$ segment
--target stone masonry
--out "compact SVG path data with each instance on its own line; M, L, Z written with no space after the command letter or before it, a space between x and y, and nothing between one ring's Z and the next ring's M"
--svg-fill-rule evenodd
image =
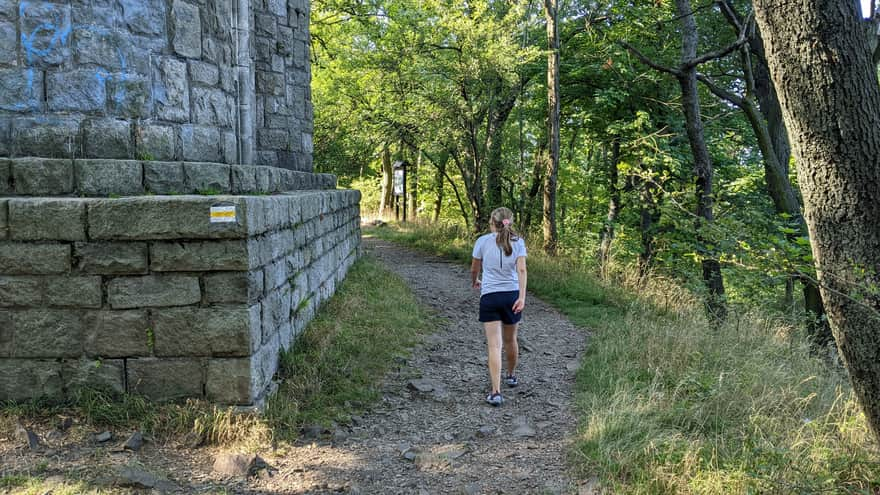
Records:
M135 196L120 198L59 197L0 197L0 400L22 400L38 397L65 397L82 385L137 393L158 401L195 397L223 404L249 405L260 401L269 389L281 349L287 349L357 258L360 243L358 191L324 190L253 196ZM212 211L222 206L229 212L224 223L211 223Z
M309 0L0 0L0 156L21 157L140 159L163 161L190 161L273 166L302 171L312 171L312 110L309 86Z
M81 386L141 394L156 401L198 397L222 404L256 405L269 393L281 350L287 349L342 279L359 254L359 192L337 190L334 175L312 173L312 117L308 44L309 1L303 0L0 0L0 401L69 397Z

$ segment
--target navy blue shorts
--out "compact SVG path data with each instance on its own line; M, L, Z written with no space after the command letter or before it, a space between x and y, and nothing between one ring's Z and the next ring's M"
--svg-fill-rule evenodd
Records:
M487 322L500 321L504 324L510 325L518 323L521 319L523 313L514 313L512 308L518 297L519 291L511 291L507 292L501 292L489 293L482 296L480 300L479 319L480 322Z

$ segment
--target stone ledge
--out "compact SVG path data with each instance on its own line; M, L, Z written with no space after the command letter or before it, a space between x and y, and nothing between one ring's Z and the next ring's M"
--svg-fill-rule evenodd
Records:
M232 165L209 162L173 162L101 159L68 159L27 157L19 158L0 158L0 196L59 196L92 197L135 196L146 194L207 194L263 195L294 191L336 189L336 177L331 174L303 172L268 166Z

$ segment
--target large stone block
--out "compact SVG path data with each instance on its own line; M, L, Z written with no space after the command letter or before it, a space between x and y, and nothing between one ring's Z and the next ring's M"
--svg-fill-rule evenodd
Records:
M245 166L233 165L230 167L231 173L231 192L234 194L247 194L257 192L256 173L256 169L252 166ZM0 171L0 177L2 177L2 171Z
M110 112L114 115L136 119L146 119L151 117L152 103L151 82L147 77L133 74L119 74L113 76L108 82Z
M147 196L125 198L110 200L95 200L88 209L89 227L89 238L96 240L154 240L187 238L196 239L243 238L248 235L247 214L249 203L256 203L259 198L223 196L206 197L202 196ZM236 205L236 223L210 223L210 206L221 203Z
M154 78L153 96L155 100L157 114L160 119L176 122L189 122L190 115L189 86L187 81L186 64L171 57L159 57Z
M102 281L100 276L70 276L66 277L48 277L44 279L44 305L52 307L83 308L100 308L102 304Z
M146 310L131 310L129 311L99 311L93 317L93 324L85 330L85 355L96 357L137 357L148 356L152 353L153 338Z
M174 128L169 126L153 125L137 125L135 128L135 142L136 150L135 154L136 158L149 161L158 160L172 160L176 157L175 146L176 138Z
M183 164L179 162L155 162L149 161L143 163L144 171L144 184L146 189L151 192L157 194L179 194L186 191L185 177L184 173Z
M85 156L91 158L130 158L132 154L132 140L130 124L126 121L113 119L98 119L96 120L88 120L83 127L83 139L85 146Z
M80 25L75 29L73 35L75 44L74 53L74 58L79 66L87 65L96 67L93 73L109 79L119 77L110 73L129 72L148 73L149 61L148 54L142 48L134 45L135 40L127 32L119 30L87 25Z
M155 336L155 355L161 357L206 356L241 357L250 355L252 346L249 313L246 306L238 308L172 308L152 311Z
M63 396L63 384L61 378L61 363L54 360L5 359L0 359L0 401L23 401L43 397L59 398Z
M218 88L193 87L192 92L192 98L191 102L193 121L198 124L211 126L232 127L235 121L235 102L233 97L228 95Z
M223 271L248 270L248 259L247 246L245 240L232 240L230 241L196 242L157 242L152 244L150 250L151 270L156 271Z
M5 195L13 193L12 174L12 162L7 159L0 158L0 195Z
M78 390L85 389L97 389L121 394L125 392L125 366L123 360L119 359L76 359L78 360L63 360L61 374L65 389L70 393L74 393Z
M202 34L199 7L180 0L174 0L172 4L170 17L172 32L172 45L176 53L184 57L197 58L201 57L202 53Z
M0 20L0 64L5 65L18 65L18 39L16 25L14 22Z
M43 285L40 278L29 276L0 276L0 307L39 307L43 301Z
M225 304L234 303L255 303L261 298L263 291L263 274L259 271L249 272L241 271L239 272L224 272L207 274L203 277L206 300L209 304L221 303Z
M68 272L70 268L70 246L63 244L41 244L0 242L0 273L11 275L22 274L56 274Z
M108 299L111 307L115 309L123 309L144 307L182 306L195 304L201 301L201 294L198 277L183 275L149 275L140 277L122 277L111 280L107 286Z
M42 1L26 1L19 4L19 25L22 47L27 65L43 67L58 65L68 61L70 57L71 11L70 6Z
M143 358L127 360L127 382L129 391L157 401L167 401L193 397L201 397L203 393L204 377L205 372L201 359L167 359Z
M238 140L234 132L224 131L222 134L222 142L221 144L223 160L227 163L235 163L239 162L238 149Z
M87 323L84 313L78 311L50 309L11 310L11 319L13 331L13 357L40 358L79 357L82 353L82 345L85 327Z
M0 109L10 111L20 112L37 111L42 110L42 99L43 73L32 68L25 69L0 69Z
M215 64L194 60L188 62L190 78L194 83L196 83L208 86L218 86L220 74L218 68Z
M19 194L33 196L46 196L68 194L73 192L74 187L73 161L66 159L23 158L13 160L12 167L12 173L16 191Z
M122 6L123 18L127 26L132 32L150 35L163 35L165 32L165 20L166 4L164 0L119 0L120 5Z
M130 195L143 194L143 174L141 162L130 160L75 160L75 166L79 192L89 196Z
M188 161L217 162L221 161L221 145L220 132L217 128L213 127L190 125L183 125L180 129L180 134L184 160Z
M207 399L213 403L236 405L245 405L253 403L261 391L256 389L257 385L252 379L251 366L251 359L236 358L210 359L207 366L206 393Z
M194 193L204 193L215 194L219 193L224 194L230 192L230 169L228 165L215 163L186 162L183 164L185 177L186 191Z
M9 222L10 238L17 240L60 240L77 241L86 239L85 225L86 213L85 201L78 199L60 198L56 199L42 198L17 198L9 200Z
M129 274L145 274L148 269L148 249L146 243L133 242L135 243L76 243L74 247L74 256L76 269L84 273L106 275Z
M106 75L100 71L88 70L76 70L64 72L52 72L47 74L46 88L48 100L48 110L55 112L80 112L85 113L103 111L106 105Z
M258 70L256 73L256 88L259 93L266 95L285 96L285 85L284 74Z
M82 145L82 138L80 130L81 116L60 117L53 115L30 118L17 118L12 121L10 134L11 138L11 155L18 156L63 157L70 158L81 153Z

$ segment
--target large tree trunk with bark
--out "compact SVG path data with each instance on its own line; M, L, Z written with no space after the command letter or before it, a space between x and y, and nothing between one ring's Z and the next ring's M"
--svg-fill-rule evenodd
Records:
M880 89L866 31L862 28L857 3L849 0L809 0L795 4L781 4L767 0L755 0L756 15L765 43L768 62L780 101L798 169L798 178L804 201L806 218L823 299L837 344L873 433L880 441L880 290L880 187Z
M544 7L547 26L548 52L547 79L548 109L548 144L544 189L543 220L543 249L548 254L553 255L557 253L558 245L556 217L557 187L560 146L559 58L558 7L557 0L544 0Z
M714 221L713 206L713 167L704 136L697 82L696 67L687 62L696 60L698 36L696 24L689 0L676 0L676 10L681 19L682 37L682 55L683 65L676 76L682 92L682 106L686 124L686 130L694 161L696 200L696 223L698 242L701 246L703 280L708 290L706 306L710 319L723 320L726 316L725 290L720 265L712 249L705 248L708 244L701 234L704 224L710 224Z

